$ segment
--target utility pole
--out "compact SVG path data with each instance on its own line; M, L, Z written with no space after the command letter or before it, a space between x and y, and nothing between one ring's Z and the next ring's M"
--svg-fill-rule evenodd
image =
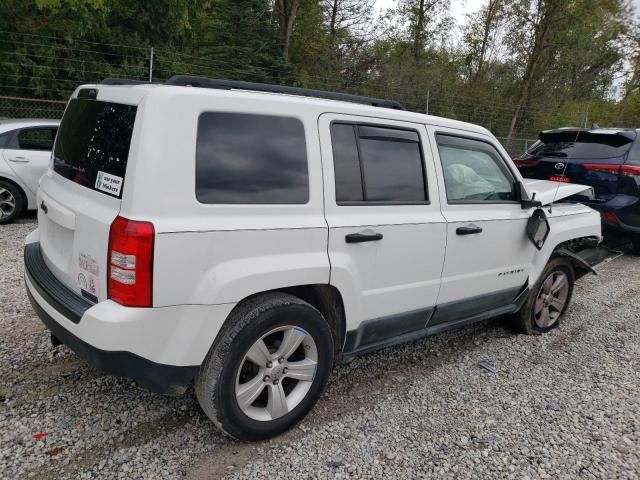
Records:
M429 115L429 111L430 95L430 90L427 91L426 108L426 114Z
M155 48L151 47L150 52L149 71L149 83L152 83L153 73L153 67L154 53L154 49Z

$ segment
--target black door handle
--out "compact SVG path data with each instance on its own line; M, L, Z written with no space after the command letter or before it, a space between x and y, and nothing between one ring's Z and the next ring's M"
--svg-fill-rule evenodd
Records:
M482 232L482 228L476 225L472 224L469 225L456 228L456 234L459 235L466 235L477 234Z
M380 241L384 236L380 233L367 234L357 233L352 233L354 234L349 234L345 236L346 243L360 243L374 241Z

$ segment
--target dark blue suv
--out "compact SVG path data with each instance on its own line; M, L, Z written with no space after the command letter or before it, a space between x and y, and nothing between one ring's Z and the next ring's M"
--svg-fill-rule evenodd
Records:
M640 129L615 129L593 128L589 129L561 128L541 132L538 139L521 158L514 160L524 177L582 184L593 186L595 191L595 200L578 199L583 203L601 212L604 229L624 232L632 238L634 250L640 253Z

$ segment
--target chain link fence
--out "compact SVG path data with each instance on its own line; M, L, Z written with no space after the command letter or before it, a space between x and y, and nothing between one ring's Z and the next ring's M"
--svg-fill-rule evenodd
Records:
M0 118L29 118L52 119L57 119L61 118L65 108L66 102L58 100L37 99L9 96L0 96Z
M505 137L496 137L501 143L504 147L508 154L513 158L517 158L525 152L537 141L536 139L514 138L509 139Z
M61 100L35 99L31 98L8 96L0 96L0 118L36 118L57 119L61 118L65 108L66 102ZM535 139L513 138L508 141L506 137L497 137L512 158L516 158L521 155L536 141Z

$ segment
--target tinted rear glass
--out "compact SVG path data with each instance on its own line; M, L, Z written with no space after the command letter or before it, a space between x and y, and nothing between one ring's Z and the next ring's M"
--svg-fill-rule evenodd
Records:
M60 126L54 149L54 171L66 178L86 187L116 197L121 198L133 128L136 114L135 106L85 99L72 99L67 107Z
M597 134L569 132L566 133L541 135L541 141L536 143L528 153L537 156L545 156L563 158L590 159L601 159L621 156L627 153L633 141L625 136L614 134Z
M281 116L215 112L204 112L199 117L196 150L196 197L201 203L216 204L302 204L307 202L309 197L308 170L304 127L299 119Z

